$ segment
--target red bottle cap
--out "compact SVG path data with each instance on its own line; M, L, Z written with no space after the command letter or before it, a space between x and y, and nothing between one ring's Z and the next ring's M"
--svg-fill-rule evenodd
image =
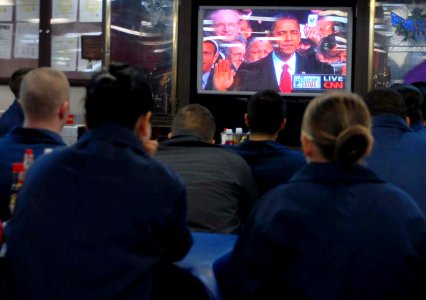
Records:
M69 125L73 125L74 123L74 116L73 114L69 114L67 117L66 124Z
M25 171L24 170L24 164L22 163L13 163L12 170L13 168L13 173L17 173Z

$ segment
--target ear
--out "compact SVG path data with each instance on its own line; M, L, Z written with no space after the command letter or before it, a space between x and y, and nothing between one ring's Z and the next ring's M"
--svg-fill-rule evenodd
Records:
M286 118L284 118L281 123L279 129L279 131L281 131L285 128L286 122Z
M214 62L216 62L219 56L219 50L218 50L215 55L213 61Z
M59 118L62 120L66 120L68 116L69 112L69 101L67 100L62 103L59 108Z
M171 132L169 132L167 136L169 140L170 139L173 137L173 133Z
M405 120L408 126L410 126L411 122L410 118L407 116L406 115Z
M136 124L136 128L135 129L137 134L142 140L149 139L150 139L151 135L151 120L152 112L148 111L147 113L139 117L139 118Z
M302 131L300 139L301 140L302 148L304 155L308 161L309 161L312 156L313 152L312 151L312 142Z
M248 114L246 113L245 112L244 119L245 124L248 128L249 126L250 128L248 118Z

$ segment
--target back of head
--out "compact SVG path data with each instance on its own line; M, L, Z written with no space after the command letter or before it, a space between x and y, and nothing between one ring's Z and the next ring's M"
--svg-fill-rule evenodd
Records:
M32 68L21 68L17 70L11 75L11 76L9 80L9 87L16 99L19 99L20 97L20 87L24 76L32 70L34 69Z
M424 100L426 99L426 81L417 81L419 82L414 82L410 84L413 86L414 86L419 89L423 96Z
M388 114L396 115L405 118L406 116L406 109L403 98L398 92L391 88L376 88L368 92L364 98L365 101L370 111L371 115Z
M108 123L113 123L133 130L137 122L140 117L153 109L153 102L152 93L147 81L146 73L133 67L123 64L112 64L109 68L93 75L86 88L85 106L87 127L91 129L101 126Z
M423 96L423 100L424 100L421 107L422 112L423 116L423 118L426 114L426 82L424 81L420 81L422 82L413 82L412 85L418 88L422 94Z
M55 118L57 110L63 103L69 100L70 88L68 80L63 72L47 67L42 67L30 71L23 79L20 90L21 104L26 118L29 117L39 120L50 120Z
M182 134L188 134L194 133L203 138L204 142L211 142L214 136L216 128L214 118L210 111L205 107L199 104L192 104L185 106L178 111L173 120L171 131L174 136Z
M356 94L344 92L336 92L332 93L326 93L315 98L308 105L303 117L302 126L302 133L316 144L323 157L329 161L347 164L357 163L367 153L370 146L371 136L371 123L368 109L362 99Z
M286 102L278 93L272 90L263 90L256 93L249 98L247 109L248 121L251 133L274 134L278 132L286 114Z
M410 120L412 124L423 122L423 118L422 107L424 100L422 92L418 88L413 85L399 85L391 87L402 95L406 108L406 113Z

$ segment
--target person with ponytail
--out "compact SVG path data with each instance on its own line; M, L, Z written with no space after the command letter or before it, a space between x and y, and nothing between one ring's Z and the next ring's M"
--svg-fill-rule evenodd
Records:
M303 117L301 132L301 141L308 164L293 176L288 183L278 186L261 198L239 237L233 250L214 264L215 273L224 299L405 299L425 299L424 289L426 248L426 220L413 199L399 188L382 180L370 169L364 165L364 159L370 152L373 146L370 117L367 106L358 95L346 92L335 92L320 95L310 102Z

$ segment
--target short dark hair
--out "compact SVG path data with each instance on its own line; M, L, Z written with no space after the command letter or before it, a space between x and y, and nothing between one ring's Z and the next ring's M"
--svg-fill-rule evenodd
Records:
M280 20L292 20L296 22L298 23L296 24L300 24L300 23L299 19L295 16L289 13L282 13L278 14L273 17L276 20L270 24L271 28L270 27L271 32L271 34L276 25L276 22Z
M9 80L9 87L16 99L19 99L20 97L20 88L23 77L32 70L34 69L32 68L21 68L17 70L11 75L11 76Z
M125 64L114 63L109 68L95 74L93 76L88 83L86 89L85 106L87 127L92 128L98 127L106 123L114 123L130 129L133 129L139 117L145 114L153 109L153 99L151 89L148 83L148 75L143 71Z
M371 115L388 114L396 115L405 118L406 116L406 108L403 97L398 92L391 88L375 88L370 91L365 95L364 99L370 111Z
M286 115L286 101L276 91L267 89L256 93L249 98L247 109L248 121L251 133L258 133L273 134L279 131L280 126Z
M191 104L186 106L185 106L178 111L173 120L172 125L171 131L174 136L182 134L195 134L201 137L204 141L209 142L213 139L215 133L216 127L213 115L211 113L207 108L199 104Z
M423 100L424 100L422 105L421 108L423 115L423 117L426 116L426 82L422 81L418 81L420 82L413 82L412 85L418 88L422 94L423 96Z
M402 95L407 111L407 115L410 119L411 123L415 124L424 121L422 110L423 101L424 101L422 92L418 88L413 85L396 85L398 86L392 86L393 90L394 89Z
M217 42L211 39L205 39L204 38L203 43L209 43L213 45L215 49L214 54L217 54L219 50L219 48Z

